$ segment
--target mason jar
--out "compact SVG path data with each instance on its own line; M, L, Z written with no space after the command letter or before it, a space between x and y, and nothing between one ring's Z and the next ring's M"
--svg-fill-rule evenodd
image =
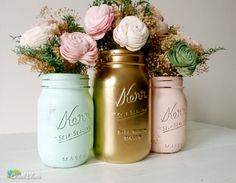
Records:
M187 109L187 103L185 95L183 91L183 81L182 77L155 77L151 79L151 108L152 130L152 146L151 150L154 152L163 153L172 153L180 151L183 147L185 143L186 139L186 131Z
M145 74L144 61L144 55L140 52L132 52L125 50L112 50L107 53L106 62L96 74L94 84L94 95L95 117L95 134L94 151L96 157L102 160L113 163L132 163L143 159L149 153L151 144L150 133L149 110L149 85L147 75Z
M38 101L38 151L41 159L44 164L53 167L67 168L77 166L83 163L88 159L90 150L92 146L93 120L93 102L88 90L88 77L83 75L75 74L47 74L42 76L42 91Z

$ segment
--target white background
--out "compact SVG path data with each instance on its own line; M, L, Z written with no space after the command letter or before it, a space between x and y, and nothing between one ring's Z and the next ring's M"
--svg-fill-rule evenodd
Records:
M236 63L235 57L236 51L236 20L236 0L155 0L149 1L160 9L169 25L176 24L182 25L184 32L205 45L207 47L213 47L219 45L227 48L227 51L221 52L211 57L211 61L209 62L210 72L202 75L185 79L185 92L187 96L189 105L189 119L223 126L236 128L236 110L235 106L236 102L236 97L235 93L236 87L235 75ZM0 11L0 109L0 133L10 133L31 132L36 131L37 117L37 99L40 93L40 79L37 73L32 73L28 66L17 65L17 56L10 50L14 48L14 43L9 36L10 34L15 35L21 34L33 25L37 14L42 6L47 5L53 8L68 7L73 8L79 11L82 18L85 13L90 1L72 0L59 0L55 1L43 0L23 0L19 1L7 0L1 0Z

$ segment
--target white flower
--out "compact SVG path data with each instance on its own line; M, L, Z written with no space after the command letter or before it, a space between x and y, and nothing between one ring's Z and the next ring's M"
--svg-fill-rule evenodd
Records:
M40 46L46 43L50 37L51 38L54 35L58 28L58 25L54 23L55 24L39 26L35 26L30 29L24 33L23 34L20 39L20 46L27 46L35 48Z
M126 47L128 50L133 51L137 51L141 49L146 43L149 36L149 31L147 27L138 17L134 16L126 16L126 17L121 20L121 21L114 30L113 33L113 38L117 44L118 43L121 47Z

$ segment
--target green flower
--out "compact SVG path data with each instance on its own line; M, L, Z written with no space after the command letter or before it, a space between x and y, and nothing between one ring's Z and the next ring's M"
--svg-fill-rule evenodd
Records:
M177 68L179 72L182 76L191 76L195 70L199 62L198 61L198 55L193 49L189 47L183 42L178 42L176 43L175 43L169 51L168 50L167 56L171 64Z

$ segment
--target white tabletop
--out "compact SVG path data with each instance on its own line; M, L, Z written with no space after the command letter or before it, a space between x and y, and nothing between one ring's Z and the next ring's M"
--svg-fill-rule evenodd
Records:
M152 183L236 183L236 130L194 122L189 122L188 127L188 136L187 143L184 149L180 152L172 154L151 154L144 160L137 163L123 165L119 164L109 164L92 158L85 164L76 168L66 169L58 169L46 167L41 163L37 153L36 134L22 134L0 135L0 183L11 182L21 182L28 183L32 182L47 183L90 183L94 182L99 183ZM34 179L27 179L25 178L12 180L6 177L7 171L12 169L18 169L23 173L34 174Z

